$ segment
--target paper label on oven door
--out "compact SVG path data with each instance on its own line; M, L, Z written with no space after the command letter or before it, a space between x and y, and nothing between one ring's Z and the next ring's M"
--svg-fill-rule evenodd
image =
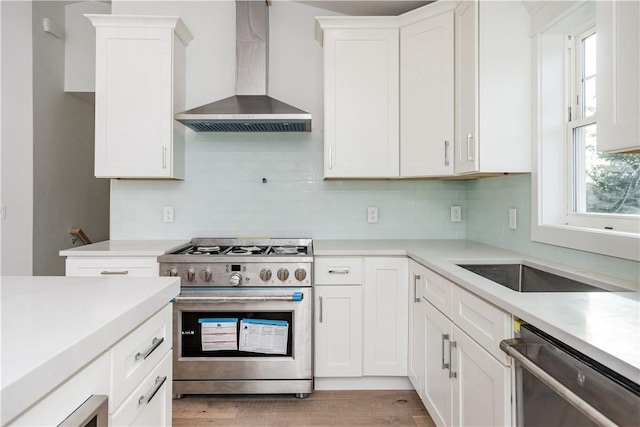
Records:
M286 354L287 349L288 331L289 326L287 321L254 319L242 319L240 323L240 335L239 350L243 351L270 354Z
M197 321L201 324L201 337L202 351L238 350L237 339L237 330L238 318L202 318Z

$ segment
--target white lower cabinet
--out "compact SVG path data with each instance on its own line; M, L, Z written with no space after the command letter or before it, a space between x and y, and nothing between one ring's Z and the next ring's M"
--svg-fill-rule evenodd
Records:
M423 402L437 426L510 426L510 368L496 359L429 303L424 302L425 360L425 381Z
M149 375L143 379L117 410L110 417L112 426L171 426L172 410L172 396L171 392L172 376L172 351L169 351L155 367Z
M511 426L511 372L509 359L499 350L499 340L513 337L511 316L496 307L422 266L412 266L412 270L419 273L420 279L416 279L415 287L421 287L421 301L418 309L414 304L414 318L411 348L413 354L419 355L418 345L423 344L423 383L416 388L435 423L438 427L461 426ZM415 320L415 315L422 315L421 321Z
M422 302L422 297L423 281L426 280L426 268L411 259L409 262L409 273L410 277L409 290L409 323L408 376L410 381L418 395L423 399L424 387L425 359L425 354L424 305Z
M322 378L407 377L408 324L408 259L399 257L325 257L317 257L316 261L315 278L315 377Z
M331 285L331 286L315 286L316 301L315 334L315 377L362 377L362 285Z
M401 258L365 257L363 296L364 334L363 372L364 376L407 376L408 326L408 258Z

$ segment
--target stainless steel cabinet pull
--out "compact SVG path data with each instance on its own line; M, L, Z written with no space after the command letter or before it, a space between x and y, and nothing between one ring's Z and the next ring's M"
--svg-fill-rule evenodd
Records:
M452 358L453 348L457 348L457 343L454 341L450 341L449 348L449 378L457 378L457 373L451 369L454 367L452 365Z
M319 322L322 323L323 321L323 299L320 295L319 300Z
M444 162L445 166L448 166L449 164L448 153L449 141L444 141Z
M467 154L468 161L473 161L474 159L474 155L472 154L471 147L471 140L473 139L473 135L470 133L468 133L467 136Z
M167 150L166 146L163 146L162 159L162 165L163 169L166 169L167 164L166 159L167 161L167 155L166 157L167 151Z
M139 405L144 404L149 404L153 398L159 390L163 385L167 379L167 376L161 377L162 376L157 376L155 380L155 383L152 389L146 396L144 395L140 396L138 403Z
M349 274L350 271L349 268L329 268L328 270L328 274Z
M420 302L420 298L418 296L417 284L421 277L420 275L415 275L414 273L414 302Z
M128 270L116 271L109 271L105 270L100 272L101 275L128 275Z
M441 368L442 370L451 368L449 363L445 363L445 341L450 339L448 334L442 334L442 364Z
M329 169L332 169L332 147L330 144L328 148L329 164Z
M135 360L145 359L164 342L164 337L159 337L161 338L154 337L151 345L146 351L142 352L138 352L135 356Z

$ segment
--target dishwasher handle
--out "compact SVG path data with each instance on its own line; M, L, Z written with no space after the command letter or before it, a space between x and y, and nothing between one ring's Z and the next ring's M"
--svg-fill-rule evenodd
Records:
M530 344L522 339L517 338L515 339L508 339L500 341L500 349L514 359L521 367L529 372L541 381L570 404L598 425L605 427L618 427L618 425L612 421L591 405L564 385L533 361L525 355L526 346Z

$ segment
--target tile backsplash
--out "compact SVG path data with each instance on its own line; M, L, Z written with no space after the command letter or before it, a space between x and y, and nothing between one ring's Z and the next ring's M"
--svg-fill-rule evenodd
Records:
M321 239L469 239L533 256L636 281L640 281L640 268L636 262L532 242L530 238L531 224L531 178L528 174L464 181L353 180L323 181L323 132L287 134L212 134L187 132L185 181L111 180L110 239L189 239L193 237L307 237ZM453 204L462 206L462 223L450 223L450 208ZM367 224L367 209L370 205L379 207L379 223ZM175 211L174 223L162 222L163 206L173 206ZM508 226L508 208L517 208L517 230L511 230Z
M450 205L463 205L463 218L467 183L459 181L415 181L369 180L323 181L323 132L297 133L214 134L188 132L186 150L186 175L184 181L111 180L111 239L166 239L210 236L223 237L248 236L334 238L465 239L465 223L450 223ZM172 223L162 223L162 206L174 206L176 220ZM378 206L379 221L376 225L367 222L368 206Z

